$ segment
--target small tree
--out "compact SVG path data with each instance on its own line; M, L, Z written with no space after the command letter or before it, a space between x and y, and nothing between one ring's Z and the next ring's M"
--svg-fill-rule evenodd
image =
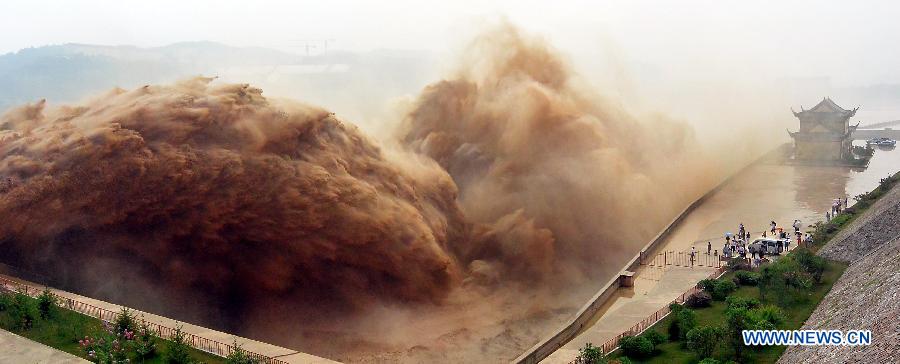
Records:
M51 293L49 289L45 289L37 298L38 302L38 307L39 313L41 318L45 320L55 316L58 311L58 303L56 297Z
M174 334L170 339L167 349L164 356L164 362L168 364L191 364L194 362L191 358L189 352L190 347L187 343L186 336L183 330L182 326L178 326Z
M143 322L134 338L134 347L137 358L143 362L143 360L151 358L155 354L156 348L156 344L154 338L155 334L146 322Z
M588 343L583 345L585 346L578 350L578 357L574 359L577 364L605 364L607 361L606 356L600 348L595 346L590 343Z
M250 357L235 340L231 352L226 358L226 364L259 364L260 362L258 359ZM589 364L600 363L596 361L590 361L584 363ZM580 353L579 358L582 352L580 349ZM591 345L589 342L587 345Z
M724 336L724 332L720 327L702 326L689 331L687 335L687 344L688 348L695 352L701 358L711 356L720 343L723 336Z
M689 331L693 329L697 326L697 322L696 315L694 311L689 309L684 309L679 311L675 319L678 321L678 334L679 340L685 340Z
M120 312L116 319L114 327L116 332L120 333L124 333L126 331L135 332L138 326L133 312L129 308L123 307Z
M742 335L742 331L754 328L753 322L749 315L748 310L744 308L730 308L725 311L726 321L726 336L728 344L734 354L734 358L740 363L744 358L745 348Z

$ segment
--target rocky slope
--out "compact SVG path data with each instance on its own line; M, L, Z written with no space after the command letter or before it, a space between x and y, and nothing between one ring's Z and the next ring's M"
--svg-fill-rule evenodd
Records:
M849 262L850 266L806 322L803 329L871 330L873 343L869 346L793 346L788 348L778 363L845 363L849 362L878 363L897 362L900 358L900 320L896 320L900 312L900 224L900 187L895 187L866 212L840 233L818 253L830 259Z

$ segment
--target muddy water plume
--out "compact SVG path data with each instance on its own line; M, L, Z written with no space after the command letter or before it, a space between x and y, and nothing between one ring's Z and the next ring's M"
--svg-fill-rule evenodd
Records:
M77 106L48 107L44 101L13 109L0 118L0 200L2 260L56 277L63 288L348 361L502 361L516 356L554 328L671 217L712 182L690 127L664 117L638 118L580 84L565 60L542 40L524 35L507 25L477 37L462 58L460 70L422 90L399 125L396 140L373 141L348 122L319 107L264 97L261 90L242 84L221 84L205 78L130 90L113 90Z

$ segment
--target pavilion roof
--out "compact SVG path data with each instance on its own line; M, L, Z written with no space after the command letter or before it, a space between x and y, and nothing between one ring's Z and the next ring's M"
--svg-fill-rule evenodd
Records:
M850 110L844 109L838 105L832 100L828 97L826 97L811 109L806 110L801 107L801 112L794 112L794 115L799 117L800 115L808 112L815 113L838 113L848 117L854 116L858 108Z

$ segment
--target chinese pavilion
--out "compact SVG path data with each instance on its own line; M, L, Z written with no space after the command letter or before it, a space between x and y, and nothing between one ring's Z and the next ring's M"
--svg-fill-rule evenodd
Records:
M857 127L849 125L849 119L854 116L859 107L852 110L845 110L826 97L810 110L804 110L801 105L801 112L792 112L799 120L799 132L788 132L794 141L795 159L810 160L838 160L851 157L851 146L852 141L851 134Z

